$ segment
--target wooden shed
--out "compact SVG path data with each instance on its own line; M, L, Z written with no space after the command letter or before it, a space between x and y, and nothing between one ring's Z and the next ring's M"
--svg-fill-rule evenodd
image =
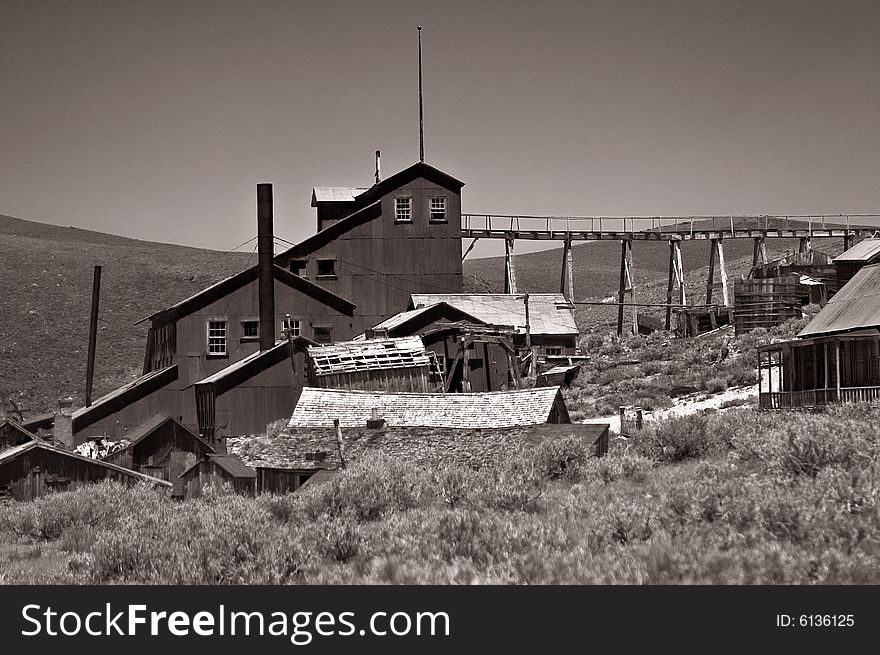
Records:
M880 238L873 237L859 242L832 260L836 273L837 288L841 289L847 282L853 278L858 271L867 266L880 263Z
M38 439L34 439L0 453L0 497L10 497L16 500L32 500L52 491L71 491L102 480L114 480L129 484L145 482L160 488L171 488L171 483L107 462L96 460L52 446Z
M183 484L179 476L204 456L215 452L214 448L206 441L187 428L177 420L160 414L153 417L126 436L130 441L126 446L107 455L102 461L116 464L175 484L171 495L178 497L183 497Z
M180 475L184 490L184 497L188 499L201 497L208 488L221 489L228 484L236 493L253 496L256 492L257 473L254 469L244 464L238 456L231 454L210 454L203 457Z

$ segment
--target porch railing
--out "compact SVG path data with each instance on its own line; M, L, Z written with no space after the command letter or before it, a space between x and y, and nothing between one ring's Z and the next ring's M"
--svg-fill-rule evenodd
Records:
M863 386L861 387L846 387L839 390L835 388L785 392L761 392L759 399L759 406L763 409L776 409L813 407L838 402L868 402L880 400L880 386Z

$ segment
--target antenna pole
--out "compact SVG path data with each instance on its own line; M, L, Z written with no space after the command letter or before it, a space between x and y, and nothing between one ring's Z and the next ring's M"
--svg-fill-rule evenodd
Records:
M422 27L418 25L418 54L419 76L419 114L420 154L420 162L424 162L425 158L424 153L423 114L423 88L422 65L421 34Z

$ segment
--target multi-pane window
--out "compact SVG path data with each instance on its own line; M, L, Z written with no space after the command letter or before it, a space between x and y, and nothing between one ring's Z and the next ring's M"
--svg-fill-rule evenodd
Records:
M332 328L328 326L314 326L314 341L320 344L327 344L332 343Z
M290 270L291 272L304 278L308 278L308 270L307 268L308 260L291 260L290 265Z
M447 210L447 197L432 197L429 199L430 217L430 221L437 222L446 222L447 218L446 214Z
M336 259L317 259L317 278L335 278L336 274L335 267L336 263Z
M294 338L301 336L301 322L299 319L285 318L282 321L282 334Z
M255 339L259 338L259 321L255 320L244 320L241 322L242 328L242 339Z
M208 355L227 355L227 321L208 321Z
M395 200L395 221L400 222L412 222L412 197L397 197Z
M562 347L547 347L545 350L546 355L551 356L562 356Z

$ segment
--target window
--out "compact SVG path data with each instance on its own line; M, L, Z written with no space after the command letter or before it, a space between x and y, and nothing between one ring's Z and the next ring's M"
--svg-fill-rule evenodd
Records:
M314 334L314 341L320 344L327 344L332 343L332 328L328 326L314 326L313 330Z
M412 222L412 197L397 197L395 200L395 222Z
M208 322L208 355L227 355L226 343L227 335L227 321L216 320Z
M336 259L317 259L317 278L333 279L337 278L335 269Z
M308 260L299 260L291 260L290 265L290 270L291 272L304 278L308 278Z
M562 356L562 347L547 347L545 350L545 354L549 356Z
M250 320L242 320L241 324L242 326L242 339L245 340L259 339L259 320Z
M430 222L446 222L447 201L446 197L432 197L430 200Z
M282 319L282 333L286 338L289 332L289 336L295 338L301 336L301 321L298 319L288 318L290 317Z

